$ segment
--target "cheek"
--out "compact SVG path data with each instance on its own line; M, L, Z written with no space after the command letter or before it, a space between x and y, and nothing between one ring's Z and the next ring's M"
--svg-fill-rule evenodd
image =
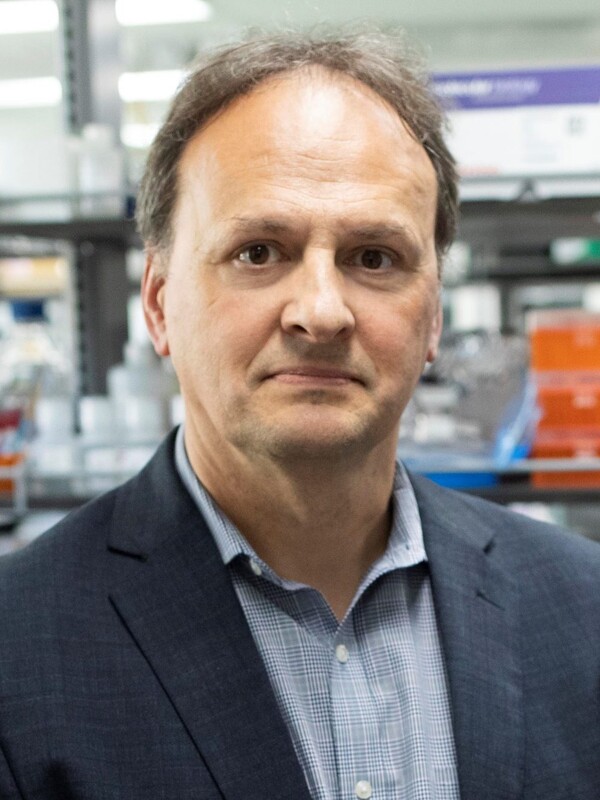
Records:
M384 310L380 308L377 314L365 320L363 342L374 365L381 378L387 378L392 381L400 381L404 384L411 385L417 380L423 370L430 347L434 313L430 303L395 303L393 307Z
M211 374L211 379L223 387L232 383L245 382L248 369L263 350L278 326L277 317L261 304L256 296L247 297L238 292L221 296L217 301L203 309L198 315L198 335L202 337L203 343L201 348L196 348L198 359L203 361L204 366Z

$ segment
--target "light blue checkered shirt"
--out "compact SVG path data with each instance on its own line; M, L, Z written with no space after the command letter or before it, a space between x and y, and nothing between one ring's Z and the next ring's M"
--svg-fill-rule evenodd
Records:
M176 438L176 465L182 479L206 521L230 575L253 636L264 661L279 707L286 722L311 795L316 800L355 800L362 797L377 800L459 800L456 759L446 674L438 633L419 514L411 484L401 463L397 467L393 492L393 523L386 552L374 563L363 580L343 621L339 623L321 594L308 586L279 578L256 553L199 482L186 456L182 426Z

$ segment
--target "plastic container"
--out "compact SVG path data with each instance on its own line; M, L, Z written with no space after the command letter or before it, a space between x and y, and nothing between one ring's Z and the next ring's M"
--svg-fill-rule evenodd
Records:
M535 389L527 374L528 354L526 341L521 337L502 335L492 331L454 333L445 338L438 358L417 386L403 419L397 453L411 469L427 475L437 482L449 486L467 488L492 485L498 481L498 472L528 454L534 436L536 416Z
M159 440L170 427L170 399L177 391L176 382L155 354L150 342L127 342L124 349L124 362L110 368L107 375L108 390L112 405L115 423L124 440L132 442Z
M99 493L112 488L117 481L114 476L121 472L120 459L120 438L115 426L114 410L109 398L102 395L83 396L79 402L79 420L80 434L78 438L79 470L77 487L81 494Z
M81 138L78 143L78 188L83 197L81 203L81 211L85 214L100 216L120 216L124 211L124 157L122 149L116 144L114 131L109 125L91 123L84 126Z
M71 397L66 395L41 396L36 400L34 415L34 423L35 437L30 445L28 458L34 471L50 475L60 475L71 476L77 464L77 456L74 435L74 418L73 401Z
M44 303L40 300L13 300L11 306L14 323L9 337L0 348L0 392L2 407L17 409L22 413L23 433L26 439L31 439L37 432L36 424L43 420L36 420L36 406L41 398L51 398L60 399L65 417L63 427L72 429L72 415L69 410L72 393L72 379L70 366L64 354L54 340L44 313ZM59 422L54 418L53 425Z

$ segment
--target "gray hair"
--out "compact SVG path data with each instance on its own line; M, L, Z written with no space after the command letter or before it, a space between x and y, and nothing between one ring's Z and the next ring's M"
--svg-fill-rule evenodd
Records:
M202 54L196 62L171 104L168 114L151 147L139 191L136 214L139 232L147 247L159 251L168 251L172 242L172 219L178 191L178 167L184 148L198 130L236 99L252 91L257 85L273 76L307 67L318 66L350 76L369 87L391 105L425 149L436 172L438 192L435 231L435 244L439 262L454 238L458 217L458 181L454 160L444 141L445 117L431 88L424 61L402 33L362 31L347 33L284 33L255 37Z

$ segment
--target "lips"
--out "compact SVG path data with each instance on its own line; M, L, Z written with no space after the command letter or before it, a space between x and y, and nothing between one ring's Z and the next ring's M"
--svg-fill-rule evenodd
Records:
M317 382L345 383L350 381L362 383L359 377L354 373L347 370L326 366L322 367L307 365L305 366L294 366L280 368L269 373L266 377L292 383L300 383L304 382L309 383L312 381Z

